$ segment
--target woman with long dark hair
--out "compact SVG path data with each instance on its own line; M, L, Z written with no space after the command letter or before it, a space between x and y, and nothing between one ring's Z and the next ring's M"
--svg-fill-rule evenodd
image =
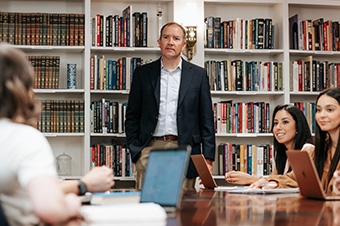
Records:
M288 167L286 152L288 150L293 150L297 149L300 150L306 148L315 147L311 144L313 143L309 127L306 119L302 111L297 107L291 104L285 104L276 106L273 112L272 122L272 126L271 130L274 136L274 144L275 168L271 174L272 175L283 175L292 170ZM246 173L232 171L225 174L227 182L232 183L239 184L248 185L259 180L260 177L250 175ZM291 185L296 187L297 185Z
M326 193L330 194L334 193L333 190L334 175L335 171L340 169L339 161L340 159L340 145L339 141L340 137L340 88L333 88L325 91L321 92L317 98L316 103L317 103L315 116L316 122L315 144L314 161L319 177L320 177L323 188Z
M339 144L340 134L340 88L331 88L320 93L316 100L315 125L315 149L306 150L314 160L315 166L322 184L323 189L326 194L335 194L333 185L335 172L340 169L339 161L340 159L340 148ZM271 176L266 180L272 183L276 183L281 188L290 187L288 182L295 179L294 173L290 172L285 177ZM259 186L257 184L253 187Z

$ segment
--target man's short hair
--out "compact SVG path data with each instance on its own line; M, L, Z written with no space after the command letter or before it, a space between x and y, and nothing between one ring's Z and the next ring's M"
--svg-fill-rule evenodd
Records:
M165 28L166 27L174 25L177 26L182 30L183 34L183 40L185 41L186 32L184 28L184 27L179 24L175 22L170 22L166 23L166 24L162 26L160 33L160 38L161 40L163 31Z

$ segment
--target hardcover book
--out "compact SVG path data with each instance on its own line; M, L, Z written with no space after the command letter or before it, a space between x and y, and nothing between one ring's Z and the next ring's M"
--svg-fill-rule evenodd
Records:
M290 43L290 49L299 49L298 42L299 33L298 28L298 14L295 15L289 18L289 25Z

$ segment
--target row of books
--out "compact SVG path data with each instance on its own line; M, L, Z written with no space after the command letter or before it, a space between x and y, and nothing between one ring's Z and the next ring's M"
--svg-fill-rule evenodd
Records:
M269 103L261 102L251 102L245 103L239 102L234 104L232 100L213 103L214 114L215 132L218 133L270 133L270 107Z
M59 81L60 61L60 57L58 56L28 56L28 58L32 65L34 70L34 88L37 89L58 89L59 87Z
M290 76L291 76L290 81L291 81L290 88L291 91L321 91L325 89L336 87L340 87L340 69L339 71L340 63L313 60L313 56L309 56L299 60L291 62L291 68L290 66L291 71Z
M132 8L133 7L129 6L122 11L122 16L116 15L110 15L106 16L98 14L91 19L92 35L92 46L103 47L101 46L110 47L147 47L148 20L147 12L134 12L132 15Z
M289 18L290 49L303 50L310 50L333 51L340 51L340 42L339 25L339 21L325 20L324 18L320 18L315 20L299 20L298 14L296 14Z
M208 73L211 89L213 91L283 91L283 81L282 62L266 62L252 61L248 62L239 60L227 60L223 61L205 61L205 67Z
M131 158L130 152L127 150L126 145L117 144L113 141L112 144L95 144L90 147L91 155L92 159L91 160L91 168L97 166L102 166L104 165L114 170L114 176L121 177L133 177L133 171L134 165Z
M294 105L298 107L304 114L307 120L307 122L310 128L311 133L315 133L315 116L316 106L314 102L294 102Z
M43 100L38 102L42 103L41 104L41 109L42 109L37 125L38 130L45 133L80 133L84 132L84 100Z
M217 157L218 165L218 175L225 175L226 172L235 171L239 171L247 173L251 175L257 176L262 177L260 176L270 175L270 174L274 168L274 164L273 145L265 145L243 144L236 144L224 143L218 145L218 159Z
M91 104L91 132L96 133L124 133L125 129L125 119L127 104L127 102L124 103L112 102L104 98L100 101L93 101Z
M29 13L7 12L0 12L0 41L8 42L8 43L16 45L42 45L65 46L84 46L84 34L85 18L84 14L73 14L39 13Z
M222 21L220 17L207 16L205 19L206 32L205 43L206 48L217 48L240 49L274 49L274 27L272 19L266 18L258 18L249 20L238 18L234 20Z
M133 73L136 67L144 63L142 58L136 57L130 58L132 57L122 57L117 60L105 60L105 56L97 57L99 56L95 55L90 57L90 90L130 90L132 79Z

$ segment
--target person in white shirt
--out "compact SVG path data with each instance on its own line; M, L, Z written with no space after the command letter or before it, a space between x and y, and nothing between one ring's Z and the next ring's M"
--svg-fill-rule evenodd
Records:
M21 51L4 44L0 44L0 156L1 161L0 168L0 198L7 220L10 225L35 225L41 222L49 224L63 224L79 216L80 200L75 194L71 194L65 195L57 179L56 169L54 163L54 158L49 144L44 136L37 130L31 126L35 123L39 112L35 104L33 96L33 70L29 62Z

